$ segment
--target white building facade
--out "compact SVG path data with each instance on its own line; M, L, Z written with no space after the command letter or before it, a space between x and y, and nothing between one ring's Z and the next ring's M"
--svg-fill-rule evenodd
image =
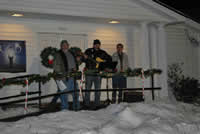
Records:
M154 68L159 68L164 72L159 76L155 76L155 86L161 86L163 90L156 92L156 98L168 97L167 74L167 66L172 63L177 62L184 62L184 69L187 74L199 79L200 73L200 49L199 45L193 45L188 39L188 30L192 36L199 40L199 33L200 25L170 10L165 8L150 0L94 0L56 0L31 0L27 1L21 0L17 0L13 2L5 0L0 0L0 40L26 40L27 68L27 72L15 74L11 73L0 73L0 78L4 78L27 74L46 74L53 71L42 66L40 60L40 52L46 47L51 46L59 48L59 44L62 39L67 39L71 45L79 47L84 51L86 48L91 47L94 39L100 39L102 43L102 49L106 50L111 55L115 50L117 42L125 45L125 50L128 54L131 69L141 67L145 69ZM16 94L22 90L21 87L9 86L0 90L2 97ZM43 94L53 93L56 92L56 87L53 80L42 86ZM141 80L137 78L128 78L128 87L141 87ZM15 18L10 16L11 13L23 13L25 17ZM32 84L29 90L37 90L37 84ZM145 87L150 87L150 80L149 79L145 80ZM146 91L145 97L150 100L152 95ZM112 20L116 20L120 22L119 24L108 24ZM103 89L105 84L102 84Z

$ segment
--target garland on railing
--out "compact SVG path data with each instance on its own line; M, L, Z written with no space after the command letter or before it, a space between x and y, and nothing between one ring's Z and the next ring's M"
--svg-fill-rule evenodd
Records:
M81 72L79 71L75 72L74 72L67 74L66 75L53 73L51 72L46 75L41 75L37 74L31 75L28 77L29 85L35 82L41 82L43 84L47 83L49 81L53 78L58 77L76 77L77 79L81 78ZM102 77L111 77L115 75L123 75L127 77L141 77L142 73L141 72L142 68L138 68L132 69L128 68L125 72L117 73L115 73L107 71L106 70L98 73L97 70L87 70L83 73L86 75L98 75ZM25 80L9 79L4 78L0 80L0 88L3 88L4 86L17 85L22 85L24 87L26 86L26 82ZM144 74L145 78L149 77L149 76L157 74L161 74L163 72L159 69L149 69L145 71L144 70Z
M129 68L124 72L114 72L106 71L106 70L99 73L98 72L97 70L86 70L85 73L87 75L98 75L104 77L111 77L117 75L122 75L128 77L141 77L142 73L141 74L142 68L137 68L133 69ZM163 72L159 69L149 69L145 71L144 70L144 74L145 78L146 78L152 75L156 74L160 74Z
M65 75L61 74L57 74L57 73L50 72L46 75L41 75L37 74L31 75L28 77L27 78L29 82L28 84L30 85L31 84L35 82L41 82L43 84L47 83L49 81L53 78L58 77L79 77L81 76L81 72L79 71L75 72L73 72ZM7 78L9 79L4 78L0 80L0 88L3 88L4 86L17 85L22 85L24 88L26 85L25 77L24 80L13 79Z

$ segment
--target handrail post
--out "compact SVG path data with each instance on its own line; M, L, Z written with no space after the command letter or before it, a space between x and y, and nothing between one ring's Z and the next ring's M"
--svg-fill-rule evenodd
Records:
M73 110L77 111L77 102L78 104L77 100L77 96L78 98L77 93L76 80L76 76L74 76L74 84L73 82L74 86L74 99L76 99L71 102L74 103L74 104L75 108L74 106L75 109ZM73 104L72 105L73 107Z
M38 83L39 87L38 86L39 94L39 100L38 98L39 102L39 108L41 108L41 82L40 79Z
M155 75L151 74L151 82L152 94L152 100L155 100L154 89L154 76Z

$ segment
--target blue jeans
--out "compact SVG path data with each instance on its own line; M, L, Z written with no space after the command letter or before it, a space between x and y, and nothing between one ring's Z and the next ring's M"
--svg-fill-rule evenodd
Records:
M56 102L58 99L59 97L61 101L61 108L62 110L67 109L69 109L68 100L68 94L63 94L55 96L52 100L52 103L56 103ZM67 79L69 80L63 80L63 82L66 86L67 88L63 90L62 91L58 89L58 92L62 92L75 90L74 89L74 79L72 78ZM72 93L73 99L73 109L75 110L80 109L79 94L79 92L76 92L76 102L75 99L75 92ZM78 85L76 81L76 90L78 90Z
M112 83L113 89L122 89L127 87L127 81L126 77L119 75L115 75L117 76L113 76L112 79ZM119 90L118 99L119 104L122 100L122 90ZM116 91L113 91L112 94L112 101L115 102L116 102Z
M95 90L96 90L100 90L101 88L101 77L99 76L86 76L86 90L91 90L92 84L94 83ZM95 101L94 101L96 106L100 105L100 92L98 92L96 91L95 94ZM86 92L85 95L85 105L89 106L90 104L90 92Z

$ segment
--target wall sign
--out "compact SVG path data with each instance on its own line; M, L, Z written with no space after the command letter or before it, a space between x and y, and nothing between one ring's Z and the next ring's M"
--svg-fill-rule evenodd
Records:
M19 72L26 72L26 50L25 41L7 40L0 40L0 72L10 72L14 73Z

